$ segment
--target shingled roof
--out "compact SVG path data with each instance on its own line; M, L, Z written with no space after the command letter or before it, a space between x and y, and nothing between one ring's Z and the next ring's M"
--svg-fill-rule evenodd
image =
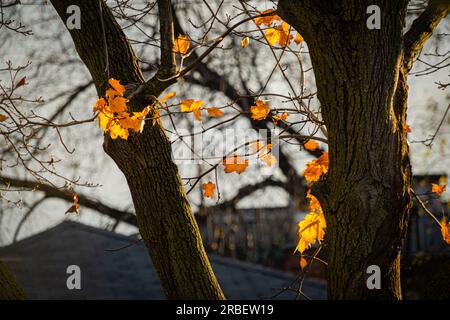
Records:
M134 237L129 237L70 221L66 221L53 228L0 249L0 259L8 265L27 291L32 299L165 299L158 277L154 270L144 245ZM228 299L254 299L269 298L281 288L285 287L294 279L292 275L255 265L216 256L210 256L211 264ZM81 290L68 290L66 286L67 277L66 270L69 265L78 265L81 269ZM325 284L307 278L303 291L313 299L326 299ZM277 299L295 299L295 292L285 290Z

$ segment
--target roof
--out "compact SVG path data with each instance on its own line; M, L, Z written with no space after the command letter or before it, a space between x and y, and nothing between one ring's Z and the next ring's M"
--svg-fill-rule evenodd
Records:
M165 297L156 273L153 268L145 246L134 237L129 237L70 221L66 221L53 228L0 249L0 259L7 264L29 294L31 299L164 299ZM212 266L226 296L230 299L252 299L269 298L294 280L293 275L252 264L210 255ZM306 278L303 291L313 299L326 299L326 291L324 283ZM68 290L65 284L69 275L65 272L69 265L78 265L81 270L81 290ZM279 295L277 299L295 299L295 292L286 291Z

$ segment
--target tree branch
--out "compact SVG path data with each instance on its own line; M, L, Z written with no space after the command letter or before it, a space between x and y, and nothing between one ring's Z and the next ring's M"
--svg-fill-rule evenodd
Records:
M414 21L411 27L404 37L404 65L406 72L410 72L414 61L417 57L422 49L426 41L429 39L441 20L445 18L450 13L450 0L430 0L428 5L421 15Z
M47 184L40 184L34 181L24 180L13 178L0 176L0 184L9 187L13 187L31 190L36 190L44 193L46 198L56 198L72 202L73 200L73 194L56 188ZM112 218L129 224L135 226L137 225L136 217L133 213L120 210L111 207L95 199L89 197L82 194L78 194L79 199L77 203L87 208L95 210Z

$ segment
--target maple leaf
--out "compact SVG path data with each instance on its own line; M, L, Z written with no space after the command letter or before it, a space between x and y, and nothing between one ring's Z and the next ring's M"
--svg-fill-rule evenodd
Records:
M198 111L203 105L204 104L203 101L199 100L189 99L185 99L187 100L182 100L181 105L181 112L191 112Z
M78 203L78 194L76 193L74 193L73 198L73 205L64 213L73 213L79 214L80 208L79 204Z
M185 55L187 52L190 46L190 41L188 36L186 35L182 35L180 34L176 40L174 42L174 46L173 48L174 52L178 53L181 55Z
M310 211L312 212L321 213L322 211L322 209L320 203L317 198L308 191L306 197L309 201L309 205L308 206Z
M205 183L201 186L203 187L204 195L207 198L214 198L215 190L216 190L216 186L213 182L209 181L208 183Z
M108 80L109 85L122 97L125 91L126 90L124 86L120 84L120 81L113 78L112 78Z
M299 241L295 251L302 253L311 245L318 241L322 241L325 235L326 223L323 213L312 212L307 214L303 220L298 224L298 233Z
M317 149L318 147L318 143L312 140L310 140L304 144L304 148L307 150L313 151Z
M432 187L431 191L436 194L436 195L441 196L444 191L445 191L446 187L446 185L439 185L432 183Z
M274 46L280 39L280 33L278 29L274 28L269 28L264 31L264 35L267 41L270 46Z
M120 96L115 96L114 98L110 100L108 104L110 109L113 113L120 113L125 112L129 109L128 108L126 103L129 101L125 98Z
M242 158L234 154L233 156L225 158L223 161L224 169L225 173L238 172L236 173L240 174L246 170L248 166L248 160Z
M141 133L142 133L145 123L145 119L150 110L150 107L146 107L143 111L139 112L133 112L133 114L130 118L131 120L131 124L130 129L131 129L136 132Z
M8 117L4 115L0 114L0 122L3 122L8 119Z
M306 179L308 183L318 181L320 177L324 174L328 172L329 161L327 152L324 152L319 158L308 163L304 172L305 179Z
M208 114L208 116L218 118L223 116L224 114L225 113L221 110L215 107L209 107L211 108L206 108L206 110Z
M450 222L447 222L445 217L443 217L441 221L441 233L444 241L448 244L450 244Z
M162 104L163 104L169 100L169 99L173 98L176 94L176 92L171 92L167 94L160 100L161 105Z
M252 119L255 120L263 120L266 118L270 111L268 104L263 101L259 99L256 101L256 105L252 106L250 110L252 115L251 116Z
M249 45L250 41L249 37L244 37L241 42L241 46L244 48L245 48Z
M266 25L267 26L271 25L273 22L281 19L278 15L272 14L274 15L269 15L262 17L257 17L253 20L256 25L259 26L262 24ZM275 11L273 9L269 9L261 12L260 14L268 14Z
M277 125L279 120L284 121L288 118L289 115L286 113L282 113L280 116L274 115L272 117L274 124Z
M288 45L293 38L293 36L290 30L290 25L283 21L281 26L280 26L276 28L279 34L279 38L278 41L280 45L280 46L284 47Z
M95 113L97 111L103 111L106 105L106 100L103 97L99 98L96 102L96 103L93 108L93 112Z

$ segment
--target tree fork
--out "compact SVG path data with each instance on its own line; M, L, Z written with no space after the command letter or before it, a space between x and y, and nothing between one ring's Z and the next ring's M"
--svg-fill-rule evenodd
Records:
M160 122L154 125L146 124L142 134L130 134L128 140L113 140L106 134L104 144L105 151L115 162L126 177L134 203L139 230L146 245L167 297L171 299L224 299L224 295L217 281L205 252L198 227L190 207L176 166L172 160L170 143ZM69 29L78 54L89 70L94 81L99 96L103 96L109 76L118 79L129 88L139 88L139 94L134 96L129 103L129 111L139 111L154 102L150 96L157 97L175 81L161 81L173 73L175 60L172 52L173 40L173 24L170 11L170 0L158 1L160 16L162 66L155 77L145 82L134 53L125 35L115 20L110 10L103 1L69 0L51 0L63 23L66 19L66 7L75 4L79 6L82 12L81 29ZM104 41L108 46L108 59L105 59ZM110 62L106 69L109 73L105 72L106 60ZM102 26L102 19L105 33L103 37ZM153 116L154 110L148 115Z

